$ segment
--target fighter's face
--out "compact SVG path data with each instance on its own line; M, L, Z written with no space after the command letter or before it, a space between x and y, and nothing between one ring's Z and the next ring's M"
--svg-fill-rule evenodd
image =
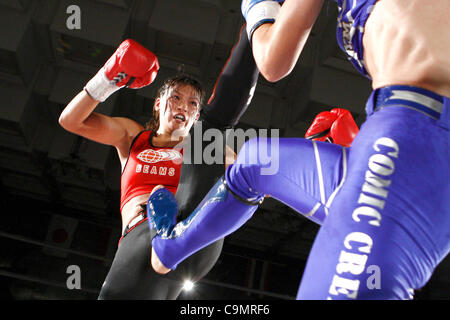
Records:
M178 136L185 136L188 132L199 116L200 99L199 94L194 88L188 85L177 85L167 90L167 92L156 100L155 109L159 112L160 124L158 132L162 132L172 134Z

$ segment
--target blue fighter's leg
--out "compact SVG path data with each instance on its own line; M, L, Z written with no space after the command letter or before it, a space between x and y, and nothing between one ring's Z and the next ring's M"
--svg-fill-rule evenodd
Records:
M347 167L348 149L335 144L313 141L297 138L291 138L273 139L259 138L250 140L239 153L238 161L228 173L227 178L232 189L242 197L248 198L257 195L267 195L282 202L309 219L321 225L328 213L329 208L347 176Z
M329 215L322 226L313 245L302 279L297 298L304 299L412 299L413 290L423 287L431 276L433 271L450 251L450 210L449 144L450 138L448 129L449 117L445 118L445 108L439 118L442 104L436 103L433 93L423 98L424 91L409 89L404 93L393 96L415 97L418 92L416 101L407 100L403 105L388 105L370 115L352 145L349 157L349 171L347 179L330 208ZM432 108L429 114L420 101L428 102ZM402 91L400 87L394 90Z
M170 232L154 238L152 243L155 251L164 266L170 269L175 268L178 263L193 253L212 242L233 232L245 223L256 210L258 204L267 194L285 203L318 223L322 223L326 215L327 208L334 198L335 192L341 186L345 176L346 167L342 165L345 161L347 150L341 147L326 143L318 143L303 139L284 139L278 140L252 139L243 146L234 165L227 168L225 179L218 181L193 213L186 219L176 225ZM270 150L270 157L265 153ZM272 148L275 142L277 147Z

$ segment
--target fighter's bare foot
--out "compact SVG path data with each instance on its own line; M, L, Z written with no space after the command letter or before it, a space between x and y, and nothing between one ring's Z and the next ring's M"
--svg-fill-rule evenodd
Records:
M156 272L160 274L166 274L172 270L167 268L162 264L156 253L152 247L151 260L151 264L153 268L155 271Z

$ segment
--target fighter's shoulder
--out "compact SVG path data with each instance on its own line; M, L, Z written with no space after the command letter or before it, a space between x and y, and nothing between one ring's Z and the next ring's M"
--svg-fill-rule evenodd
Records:
M132 119L124 117L114 117L114 121L123 128L124 132L123 136L117 144L116 147L122 150L122 153L128 152L128 151L131 146L133 142L145 129L140 123Z

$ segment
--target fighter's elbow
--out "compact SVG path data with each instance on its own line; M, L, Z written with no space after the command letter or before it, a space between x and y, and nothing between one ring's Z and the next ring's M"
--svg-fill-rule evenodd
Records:
M59 125L64 129L67 131L75 133L76 132L78 127L74 122L69 115L68 115L63 111L60 116L58 120Z
M267 81L273 83L278 81L284 78L285 76L285 75L275 71L269 70L261 70L260 72Z
M67 130L68 126L69 128L69 123L70 123L67 118L67 117L64 112L62 112L58 120L59 125L63 128Z
M276 61L269 59L265 60L261 59L258 63L258 68L261 74L267 81L272 82L276 82L284 78L290 74L292 70L294 65L290 64L285 61Z
M282 79L288 75L289 73L284 72L280 72L283 70L279 70L276 68L260 68L260 72L263 77L269 82L271 82L273 83L278 81Z

